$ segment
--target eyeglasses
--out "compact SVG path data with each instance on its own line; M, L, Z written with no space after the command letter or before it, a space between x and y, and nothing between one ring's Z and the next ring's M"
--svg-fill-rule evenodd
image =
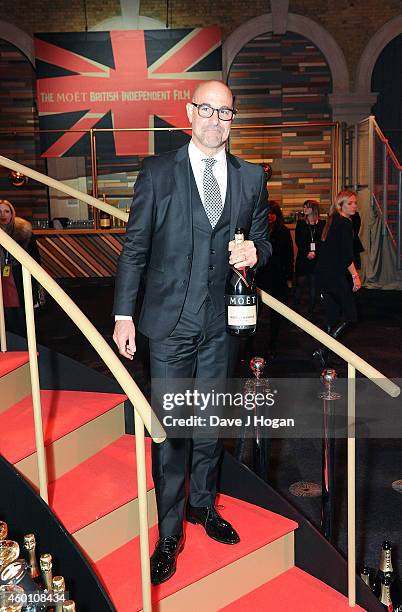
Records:
M223 121L231 121L236 113L236 109L226 107L222 107L218 109L213 107L206 103L199 104L192 102L192 105L197 108L198 114L200 117L207 118L211 117L215 111L218 113L218 118Z

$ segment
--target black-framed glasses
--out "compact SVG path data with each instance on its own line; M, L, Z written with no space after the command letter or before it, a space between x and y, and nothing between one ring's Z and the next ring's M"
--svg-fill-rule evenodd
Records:
M216 110L218 114L218 118L223 121L231 121L236 113L236 109L234 109L227 107L222 107L218 109L213 107L206 103L199 104L192 102L192 105L196 107L198 112L198 116L205 118L210 118Z

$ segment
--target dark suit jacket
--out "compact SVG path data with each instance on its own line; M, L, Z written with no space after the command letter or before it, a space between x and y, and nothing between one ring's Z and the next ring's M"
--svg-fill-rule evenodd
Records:
M184 303L193 260L192 220L192 209L190 199L190 164L187 144L176 152L145 159L135 185L135 191L122 253L119 260L115 289L114 315L133 315L141 278L146 273L145 294L139 324L139 331L156 341L168 337L176 325ZM235 227L243 227L249 240L253 240L258 251L259 265L265 264L271 253L271 247L267 237L267 192L262 168L227 154L228 194L231 199L230 235L234 236Z

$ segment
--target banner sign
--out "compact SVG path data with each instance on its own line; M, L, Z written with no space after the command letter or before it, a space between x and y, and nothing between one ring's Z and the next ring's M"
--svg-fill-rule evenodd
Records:
M218 27L192 29L35 34L35 45L39 123L41 129L61 131L54 133L43 134L41 138L42 157L89 155L89 138L78 131L93 128L116 128L185 127L189 125L185 109L186 102L191 100L193 91L202 80L222 79L221 33ZM112 131L110 138L96 137L100 147L109 147L109 152L117 156L147 155L158 152L153 132L146 130L136 132Z

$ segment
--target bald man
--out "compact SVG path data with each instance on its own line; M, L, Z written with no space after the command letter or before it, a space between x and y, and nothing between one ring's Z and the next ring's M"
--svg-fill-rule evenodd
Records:
M271 247L267 237L267 191L262 168L228 154L225 149L235 112L232 92L223 82L207 81L198 86L186 108L192 131L191 142L175 152L145 159L135 185L135 191L116 280L114 311L116 320L114 338L120 353L131 360L136 353L135 328L132 318L142 275L146 273L145 292L138 328L149 339L152 380L197 379L226 379L231 373L234 339L226 333L224 287L229 262L237 267L264 265L270 256ZM174 438L152 446L152 466L158 513L159 539L151 559L151 579L154 586L170 578L175 573L177 556L183 547L183 518L203 526L208 536L224 544L236 544L240 539L234 528L215 509L218 467L222 451L222 440L195 437L191 440ZM241 246L235 246L232 240L236 227L243 227L248 238ZM186 480L189 476L188 497L186 501Z

